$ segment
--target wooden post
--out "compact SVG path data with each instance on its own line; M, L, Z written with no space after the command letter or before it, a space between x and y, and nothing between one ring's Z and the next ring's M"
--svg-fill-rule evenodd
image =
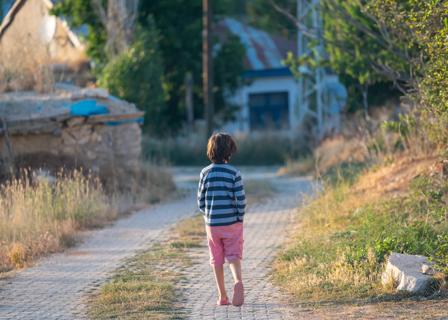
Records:
M202 38L203 36L202 53L203 79L203 90L205 114L206 121L207 127L207 137L213 133L214 126L213 119L214 109L213 86L213 67L212 46L211 31L212 15L211 0L203 0L203 31Z
M15 172L15 160L11 141L10 139L8 126L6 121L4 118L0 118L1 125L3 133L5 145L6 145L6 150L7 154L5 157L4 162L9 174L10 174L10 177L13 177Z
M193 97L193 81L192 74L191 72L187 72L185 76L185 100L188 130L190 130L190 133L194 128L194 118Z

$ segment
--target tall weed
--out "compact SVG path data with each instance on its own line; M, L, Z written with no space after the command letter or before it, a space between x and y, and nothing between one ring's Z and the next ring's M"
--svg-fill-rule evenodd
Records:
M52 252L72 243L76 230L82 228L99 226L116 217L117 213L112 202L107 197L98 179L84 174L80 171L66 172L61 171L54 180L45 178L33 179L31 173L26 172L19 178L15 178L0 186L0 271L8 270L14 267L21 267L34 257L48 252Z

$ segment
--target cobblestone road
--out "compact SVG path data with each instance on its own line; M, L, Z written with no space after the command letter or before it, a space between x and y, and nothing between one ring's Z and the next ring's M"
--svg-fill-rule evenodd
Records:
M250 206L246 216L245 225L245 238L243 264L243 278L246 294L245 303L242 307L224 306L216 306L217 295L212 272L208 263L208 255L207 248L195 249L191 252L197 263L184 272L188 277L183 283L184 295L186 299L183 304L189 309L188 313L191 319L252 319L256 320L271 319L294 319L293 310L289 309L284 298L277 289L273 287L269 280L269 266L279 246L285 239L288 228L291 224L295 210L299 204L301 198L300 193L309 193L311 186L310 181L306 179L291 179L273 178L272 182L277 192L273 197L263 202ZM226 270L226 287L231 298L233 288L230 270Z

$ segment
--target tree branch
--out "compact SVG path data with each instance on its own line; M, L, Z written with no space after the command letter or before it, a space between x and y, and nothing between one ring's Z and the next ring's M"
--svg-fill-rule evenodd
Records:
M107 20L107 15L106 11L101 2L103 1L99 0L92 0L92 5L93 9L97 15L104 27L107 28L107 24L108 18Z
M282 7L281 7L272 0L270 0L270 3L273 8L278 12L282 14L291 22L306 36L310 38L315 39L317 38L317 34L315 32L311 31L303 24L292 14L286 9Z

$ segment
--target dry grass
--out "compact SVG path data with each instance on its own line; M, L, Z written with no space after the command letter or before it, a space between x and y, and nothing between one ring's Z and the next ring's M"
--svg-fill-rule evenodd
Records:
M89 314L92 319L177 319L181 318L181 313L174 306L177 296L175 289L175 285L181 276L179 271L182 266L189 263L185 254L182 249L171 247L167 244L159 244L146 251L139 254L127 262L122 268L118 269L112 278L102 286L99 293L91 298L89 302ZM173 268L163 268L168 264Z
M314 151L314 156L316 164L316 168L319 173L324 173L330 169L337 166L342 163L356 163L365 162L369 157L369 151L364 140L360 137L352 138L347 138L341 135L324 140Z
M150 203L158 202L164 199L169 195L170 195L175 188L174 182L170 173L166 167L160 165L156 165L150 162L143 162L140 167L140 171L137 177L136 186L135 201Z
M59 251L68 246L75 244L77 231L85 228L100 227L114 220L120 215L137 210L149 203L153 203L164 199L174 188L174 184L168 171L164 168L145 163L142 167L134 194L111 194L106 192L98 178L85 174L80 170L66 172L60 171L55 177L49 176L38 176L37 171L31 172L25 170L21 178L13 179L0 186L0 273L25 266L41 255Z
M302 176L306 175L310 175L314 173L316 169L316 163L312 155L307 157L298 159L297 160L293 159L287 159L285 166L281 167L278 172L279 175Z
M98 180L90 176L86 176L79 171L68 173L60 173L53 181L49 179L31 179L31 174L25 173L21 179L14 179L0 187L0 271L6 271L15 268L21 268L34 258L42 254L56 251L72 243L77 229L88 227L98 226L115 218L117 214L112 203L105 194Z
M385 257L391 250L416 254L432 255L438 246L437 237L448 231L448 223L443 216L446 204L434 195L446 190L446 181L425 178L435 158L415 158L403 157L388 165L378 166L367 171L354 183L341 181L335 186L328 186L319 198L313 201L301 211L297 227L294 231L295 236L276 261L274 266L276 281L300 301L318 302L333 301L350 301L375 297L385 299L392 293L391 288L381 287L380 278Z
M205 235L204 223L201 214L181 221L172 229L170 240L155 245L129 260L122 268L118 269L111 279L101 287L100 292L91 298L89 302L89 314L92 319L109 319L113 318L126 319L182 319L187 316L181 306L176 306L176 301L180 301L175 289L177 284L183 277L182 270L192 264L187 251L189 248L202 246Z
M54 76L50 66L51 59L48 52L41 50L36 52L35 48L41 48L41 46L28 43L19 42L13 44L9 43L15 47L11 50L15 54L7 54L3 53L0 60L0 93L11 91L22 91L33 90L37 92L48 92L53 90L54 84Z

